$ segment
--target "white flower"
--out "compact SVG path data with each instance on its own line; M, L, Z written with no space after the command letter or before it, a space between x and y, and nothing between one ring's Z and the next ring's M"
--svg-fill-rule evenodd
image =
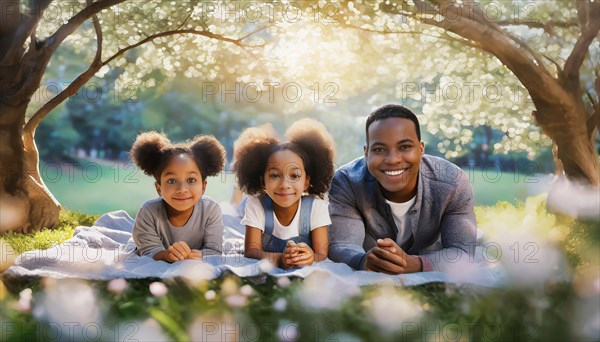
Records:
M501 246L501 263L514 284L526 287L535 286L540 286L548 280L559 278L565 274L566 266L564 257L556 245L545 241L531 232L524 231L521 233L515 233L495 241Z
M231 295L227 297L226 296L225 302L231 307L239 308L240 307L244 307L247 303L247 297L242 295Z
M405 322L417 323L423 311L420 305L405 295L399 295L393 287L389 286L382 286L379 295L365 302L373 321L385 332L390 333L402 327Z
M263 259L258 262L258 266L261 272L266 273L268 273L274 270L275 268L275 266L270 261L266 259Z
M548 207L559 212L576 218L597 220L600 215L600 198L598 195L598 189L585 184L581 184L567 180L564 176L560 176L554 183L547 199Z
M37 304L34 310L36 318L56 323L60 326L73 326L73 330L67 330L70 336L64 336L65 339L76 339L84 332L82 329L90 324L100 325L101 313L100 309L101 305L98 300L94 289L85 282L80 280L72 279L61 279L52 284L47 287L44 293L38 309Z
M253 288L249 285L247 284L241 287L240 288L240 294L241 294L245 296L250 296L255 293L254 292Z
M197 285L205 281L214 279L217 275L215 267L208 263L203 262L191 261L186 261L180 265L180 273L183 278L189 281L192 285Z
M274 309L279 312L284 312L287 307L287 300L284 298L279 298L274 302L273 307Z
M125 279L121 278L117 279L114 279L109 282L107 287L108 291L112 292L118 295L122 294L128 287L128 283Z
M299 336L298 327L298 323L287 321L280 321L279 324L277 333L279 341L286 342L291 342L296 341Z
M149 289L153 296L157 297L161 297L167 294L168 293L168 289L163 282L154 282L149 285Z
M16 309L19 311L23 312L27 312L31 310L31 308L32 290L30 288L26 288L19 293L19 297L20 297L17 303L16 304Z
M281 277L277 279L277 285L283 288L288 287L291 283L290 279L287 277Z
M213 290L209 290L205 292L205 298L208 300L214 300L216 296L216 292Z
M234 278L232 277L228 277L222 282L221 287L221 291L222 295L226 296L231 295L238 293L239 288L238 284Z
M310 308L319 309L335 309L347 298L360 294L360 287L343 282L339 277L333 276L328 272L318 270L311 273L303 282L301 287L296 294L303 305Z

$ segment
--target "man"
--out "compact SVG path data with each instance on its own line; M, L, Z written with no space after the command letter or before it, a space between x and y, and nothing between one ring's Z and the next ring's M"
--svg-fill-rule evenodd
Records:
M460 261L468 261L473 255L476 237L476 226L472 190L467 175L455 165L443 159L424 154L424 144L421 140L419 123L415 114L405 107L397 105L387 105L376 110L369 115L366 124L366 143L363 156L341 167L335 174L329 194L329 207L332 223L329 230L329 256L331 260L345 263L356 269L394 274L409 273L423 271L443 271Z

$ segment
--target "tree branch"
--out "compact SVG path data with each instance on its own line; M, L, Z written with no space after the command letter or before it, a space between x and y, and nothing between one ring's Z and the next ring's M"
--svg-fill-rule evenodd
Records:
M266 29L271 26L273 25L271 24L267 24L247 34L238 40L241 41L242 41L251 36Z
M449 5L445 14L449 15L460 16L460 20L447 20L437 21L430 17L422 17L416 18L424 23L441 28L480 44L479 48L495 56L514 73L517 78L524 84L532 96L543 98L547 97L547 88L552 86L556 92L561 90L556 80L536 57L531 55L531 49L525 44L517 40L507 32L496 25L477 15L472 15ZM422 3L422 0L414 0L415 3Z
M128 51L161 37L182 34L191 34L204 36L208 38L215 39L231 43L243 49L244 47L240 40L226 37L206 31L188 30L171 30L151 35L136 43L121 49L103 62L99 63L93 63L66 88L46 103L37 111L33 115L26 124L24 130L27 132L33 132L39 124L48 114L52 110L69 97L75 94L82 87L104 66L108 64Z
M458 39L451 36L446 33L442 36L438 36L425 33L421 31L382 31L373 29L363 28L355 25L347 24L341 24L342 26L366 32L386 35L391 34L402 34L417 35L421 35L452 42L457 42L464 45L469 46L479 49L482 48L473 42L466 39Z
M462 20L469 20L481 24L481 25L497 32L501 35L505 36L512 40L522 48L529 53L531 57L535 60L539 67L549 74L544 65L542 58L534 51L530 47L523 39L512 33L500 27L500 25L490 21L483 12L480 6L472 0L466 0L465 5L469 10L466 12L460 8L458 4L452 1L446 0L437 0L443 8L448 8L452 10L453 15L460 16ZM447 15L449 11L447 10L438 10L440 15Z
M103 37L102 28L99 22L97 15L93 15L93 23L96 35L97 41L97 48L95 56L93 61L92 64L93 65L101 64L102 53L103 41ZM87 0L88 7L92 2L93 0Z
M600 31L600 2L588 2L582 3L578 1L578 14L580 14L581 24L581 34L577 40L570 55L566 60L563 72L563 77L569 82L571 86L575 86L579 87L579 78L581 66L588 52L589 47Z
M175 30L162 32L152 35L148 36L144 39L136 43L121 49L103 63L104 66L120 56L124 53L130 50L153 40L161 37L179 34L188 34L199 35L204 36L208 38L220 40L226 42L231 43L239 47L243 45L240 41L240 39L236 39L230 38L217 34L215 34L209 31L201 31L190 29L183 30Z
M530 28L539 28L543 29L548 32L548 29L555 27L565 28L569 28L577 26L577 23L574 21L567 21L563 22L555 21L549 21L545 23L534 21L526 21L513 18L514 19L503 20L496 22L500 26L526 26Z
M128 0L105 0L103 1L95 2L87 6L75 15L66 23L59 28L56 32L46 39L46 43L47 47L50 51L49 55L51 55L69 35L73 33L80 25L101 11Z

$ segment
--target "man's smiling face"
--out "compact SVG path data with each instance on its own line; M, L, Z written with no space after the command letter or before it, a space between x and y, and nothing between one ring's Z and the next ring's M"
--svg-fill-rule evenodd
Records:
M364 148L368 169L381 185L384 196L390 201L399 203L409 201L416 193L420 162L424 153L424 144L418 139L414 122L403 118L392 117L374 122L368 127L368 145Z

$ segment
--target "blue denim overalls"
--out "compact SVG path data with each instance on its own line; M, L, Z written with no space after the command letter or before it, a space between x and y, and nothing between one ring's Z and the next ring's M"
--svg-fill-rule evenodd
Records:
M314 199L312 196L301 196L300 224L300 232L298 236L285 240L279 238L273 235L274 225L274 213L272 207L272 200L267 196L261 196L260 199L262 205L265 212L265 229L262 236L262 241L263 251L280 253L284 251L286 246L287 241L291 240L297 243L304 242L312 248L310 233L310 222L312 206Z

